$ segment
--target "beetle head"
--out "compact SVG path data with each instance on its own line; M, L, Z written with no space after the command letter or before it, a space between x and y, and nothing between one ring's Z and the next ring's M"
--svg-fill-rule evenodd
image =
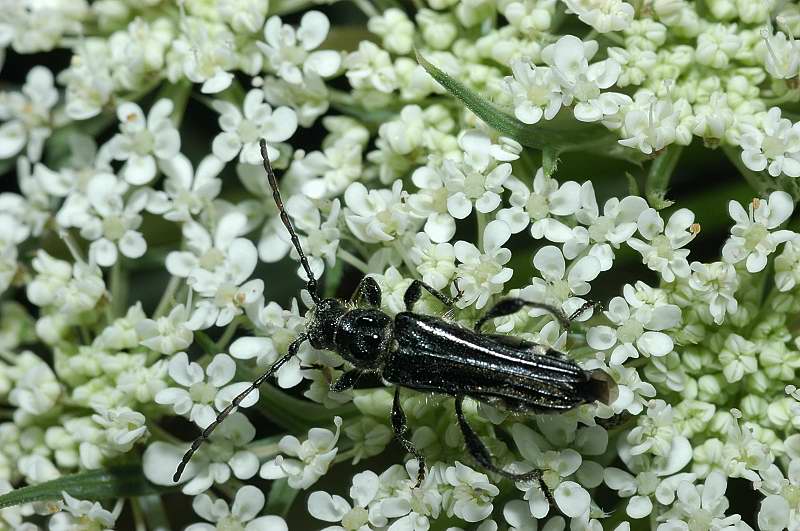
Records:
M313 310L307 325L307 331L311 345L317 349L332 350L336 350L335 337L338 324L341 318L348 310L341 301L331 298L327 298L320 300Z

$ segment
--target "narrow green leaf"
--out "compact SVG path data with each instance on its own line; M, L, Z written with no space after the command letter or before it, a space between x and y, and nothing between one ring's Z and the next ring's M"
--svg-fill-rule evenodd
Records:
M578 122L572 119L556 119L531 125L525 124L509 113L499 108L489 101L428 61L417 50L417 59L420 65L451 94L463 102L468 108L489 125L504 135L511 137L526 146L542 150L548 150L556 155L570 151L590 151L600 155L623 159L638 164L645 158L637 151L619 145L615 134L599 124Z
M157 487L147 481L142 472L141 464L113 467L107 470L93 471L64 476L44 483L23 487L0 496L0 509L26 503L41 501L58 500L62 499L62 492L66 492L79 499L96 500L157 494L171 489Z

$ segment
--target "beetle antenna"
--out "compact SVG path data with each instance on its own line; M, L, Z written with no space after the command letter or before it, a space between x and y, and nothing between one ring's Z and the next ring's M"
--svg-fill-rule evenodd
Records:
M289 217L282 200L278 186L276 177L270 163L267 148L266 140L262 138L259 142L264 168L267 174L269 184L272 190L274 200L279 210L281 220L288 231L293 245L298 253L300 262L306 273L308 279L306 287L315 303L320 303L317 281L312 271L308 260L302 248L297 234Z
M205 441L209 438L212 433L248 395L257 389L271 376L275 373L288 361L297 354L300 344L308 338L306 334L301 334L289 345L288 353L279 359L268 369L254 381L243 391L234 398L229 405L219 412L215 420L210 423L193 442L182 458L173 476L173 482L177 483L194 454Z

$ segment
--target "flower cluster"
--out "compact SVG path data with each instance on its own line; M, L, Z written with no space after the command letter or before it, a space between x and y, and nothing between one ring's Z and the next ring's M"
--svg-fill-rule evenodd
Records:
M403 4L361 0L335 8L306 2L159 0L0 2L0 173L7 174L0 203L0 529L168 529L174 518L167 506L178 495L195 514L180 517L188 530L287 530L289 509L301 528L353 531L591 529L800 529L800 336L800 234L795 211L800 173L800 9L791 2L731 0L428 0ZM304 336L317 296L338 296L366 275L381 288L380 309L391 316L407 310L406 291L415 279L441 293L438 300L425 292L413 310L470 328L503 297L518 297L537 304L483 323L483 333L508 335L561 353L610 385L610 397L562 412L530 411L488 398L463 400L463 415L492 458L464 441L450 397L405 389L396 397L375 378L338 393L330 385L353 375L343 357L303 342L288 362L283 355ZM427 458L427 474L392 441L396 401L407 415L409 443ZM695 160L737 176L710 190ZM172 477L192 438L206 437L177 483ZM282 199L268 187L260 142L279 176ZM251 391L251 383L280 359L274 379ZM312 296L302 289L309 268L322 288ZM379 454L396 463L375 471L368 469ZM508 477L536 471L540 480L514 481ZM300 268L298 242L309 263Z

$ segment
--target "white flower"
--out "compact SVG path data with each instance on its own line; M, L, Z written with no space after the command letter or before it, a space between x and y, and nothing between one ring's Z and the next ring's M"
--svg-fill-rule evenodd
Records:
M52 531L113 531L116 520L122 509L122 504L118 503L112 512L104 509L100 503L86 500L80 500L71 496L66 492L61 492L64 500L63 512L59 512L50 519L48 528Z
M458 287L463 291L463 295L458 304L461 308L475 304L476 310L485 307L491 296L501 292L504 284L513 276L513 270L503 266L511 259L511 251L501 246L507 242L511 235L511 230L503 220L493 220L485 227L483 235L483 253L471 243L464 241L455 242L454 248L455 256L459 262L456 275L459 279Z
M560 185L555 179L545 175L543 169L539 167L534 177L532 191L520 181L514 178L508 179L504 186L512 191L510 202L513 207L499 210L496 217L507 222L514 234L523 230L532 222L531 235L538 239L543 237L550 241L557 242L567 241L572 236L572 229L553 216L570 216L576 213L580 207L581 187L576 181L567 181Z
M377 496L379 489L379 478L373 471L365 471L354 475L350 495L354 502L353 507L343 497L336 495L331 495L323 491L315 491L308 497L308 511L314 518L333 523L339 522L342 524L326 527L326 531L367 531L372 529L368 524L378 527L383 527L388 520L377 511L368 509L371 503Z
M351 233L360 240L366 243L375 243L391 241L417 225L417 218L412 215L404 201L407 193L402 191L402 181L398 180L393 185L391 189L369 189L360 182L355 182L350 185L345 192L345 203L347 207L344 214L345 221Z
M200 223L189 221L183 225L183 233L190 251L173 251L166 257L166 269L172 274L186 279L193 291L204 297L199 303L192 317L190 326L194 329L207 328L212 325L225 326L237 315L242 314L244 306L257 300L263 291L263 281L259 279L247 281L255 269L258 259L258 253L255 246L249 239L237 237L246 231L246 217L241 211L232 210L219 219L213 237Z
M309 259L312 271L318 279L322 275L326 262L329 268L335 264L340 238L340 232L338 225L340 210L340 203L338 199L331 202L327 218L323 222L320 210L312 200L302 195L295 195L286 200L286 210L292 218L296 230L300 233L301 243L305 253ZM259 250L262 260L275 262L276 254L265 247L271 240L262 239L259 245ZM290 246L285 228L281 226L278 233L278 237L284 239L285 245ZM306 275L304 269L298 266L298 275L305 279ZM293 258L300 259L292 246L290 250Z
M632 518L637 519L646 517L652 512L653 508L651 497L655 492L659 482L658 476L652 471L640 472L635 476L621 469L611 467L604 469L604 480L609 487L617 491L618 495L625 498L630 497L625 512Z
M126 161L120 174L129 184L140 185L148 183L157 175L157 161L169 161L178 154L181 142L180 136L170 117L174 107L172 100L164 98L156 102L151 108L146 118L142 110L136 103L126 102L117 106L117 116L120 122L120 133L110 140L109 152L115 159Z
M601 261L601 269L605 271L609 270L613 264L614 254L611 248L617 248L634 234L638 227L637 223L639 215L648 208L647 203L643 198L636 196L628 196L620 200L616 198L610 198L604 203L602 216L599 209L591 181L587 181L581 187L580 197L581 207L576 214L576 220L586 227L574 227L569 237L564 243L563 251L566 258L571 259L575 258L589 246L590 242L594 242L588 254L597 258Z
M348 54L344 61L344 65L349 83L354 89L369 88L386 93L391 92L397 88L397 76L388 53L369 41L361 41L357 50Z
M183 14L180 18L179 35L173 42L167 56L167 75L171 81L175 82L184 77L195 83L202 83L201 92L207 94L220 92L230 86L234 76L229 72L237 66L237 47L234 43L235 37L226 24L218 20L210 20L205 18Z
M413 246L409 251L409 259L417 266L416 268L423 281L435 289L444 289L449 283L456 271L454 246L448 243L433 243L426 234L418 233L415 237Z
M197 523L187 526L186 531L210 531L230 529L239 529L243 531L288 531L288 526L282 517L272 515L258 517L265 503L265 496L259 489L251 485L245 485L237 491L231 508L222 498L214 500L206 494L201 494L194 498L192 505L195 512L204 519L217 524Z
M214 109L220 113L219 124L222 130L213 140L212 146L213 154L225 161L230 161L239 155L239 162L256 165L262 164L259 141L264 138L268 143L283 142L292 136L297 128L297 114L289 107L279 107L275 109L265 102L263 89L254 88L247 93L244 100L242 111L230 102L216 99L213 104ZM268 155L272 161L277 160L279 152L268 144Z
M58 92L54 85L53 74L44 66L35 66L27 74L25 83L20 92L0 92L0 121L6 122L0 125L0 159L9 158L17 154L27 145L27 158L34 162L40 160L45 140L51 135L51 111L58 100Z
M779 291L786 292L792 290L800 281L800 239L795 237L786 242L782 253L775 258L775 284Z
M243 448L255 438L255 429L245 416L238 412L234 412L211 434L210 439L197 452L187 466L180 481L185 483L181 489L184 494L195 495L205 491L215 484L222 484L228 481L232 475L241 480L249 479L257 473L259 468L259 461L254 453ZM174 486L173 475L178 464L189 447L189 443L178 445L158 441L149 445L143 454L142 469L145 477L155 485Z
M601 273L601 265L599 260L592 256L585 256L570 264L568 269L562 251L557 247L549 245L539 249L533 257L534 268L539 272L542 278L534 277L530 285L522 290L521 297L527 300L548 304L561 309L568 315L582 306L586 301L580 297L589 293L590 289L589 283ZM527 313L533 317L549 315L547 311L537 308L532 308ZM588 310L576 318L580 321L584 321L591 317L592 311Z
M700 294L701 298L709 303L709 311L716 324L722 324L726 313L731 314L737 311L738 303L734 296L739 284L739 278L733 265L721 261L708 264L703 264L699 262L692 262L691 267L693 273L689 281L690 287Z
M485 158L471 159L467 157L464 162L460 163L450 159L445 159L442 164L444 185L447 190L447 205L449 214L456 219L464 219L472 212L473 206L479 213L490 213L500 205L503 185L512 173L511 163L500 163L490 170L488 166L489 160Z
M107 39L93 37L83 40L76 44L74 54L69 67L58 75L58 81L66 86L66 102L65 111L68 117L74 120L83 120L94 117L101 113L104 107L111 99L115 84L111 76L110 65L111 55Z
M609 304L609 310L603 313L616 325L616 329L603 325L592 327L587 334L587 341L591 347L600 350L613 349L609 363L613 365L620 365L630 358L637 358L640 353L648 357L653 356L657 357L664 356L671 352L674 346L672 337L660 331L676 327L680 322L680 308L671 304L659 304L654 306L640 305L631 310L631 305L641 303L637 300L629 304L627 299L634 295L629 291L625 297L614 297Z
M412 182L420 190L408 197L408 204L418 216L426 218L424 229L426 235L435 242L439 243L449 241L456 232L456 224L453 215L448 206L449 193L444 184L444 176L441 166L435 167L428 165L417 168L412 175Z
M564 35L556 43L546 46L542 51L542 58L551 68L561 87L564 105L568 105L577 100L574 112L576 119L583 121L598 121L618 113L621 106L629 104L631 100L628 96L615 93L601 94L601 89L609 88L616 82L621 72L621 66L612 58L590 64L587 62L597 53L598 45L596 41L582 41L573 35Z
M725 517L725 513L729 506L725 493L727 486L727 477L717 469L709 474L701 487L689 482L682 482L677 489L677 499L670 509L658 517L659 521L666 522L658 525L658 531L667 531L673 529L691 529L699 526L710 531L719 531L725 529L751 529L741 521L739 514Z
M337 72L341 64L341 57L338 52L331 50L313 51L326 39L330 26L327 16L321 12L312 10L305 13L301 19L299 28L284 24L278 16L273 16L268 19L264 27L264 37L267 43L257 42L258 47L265 55L269 64L285 82L297 85L303 83L304 74L312 73L323 77L329 77Z
M165 198L151 198L151 202L155 199L162 201L163 205L158 209L165 219L178 222L185 222L207 209L218 195L223 182L217 177L222 170L224 165L222 161L213 155L209 155L202 159L195 171L188 158L181 153L177 153L174 157L168 160L161 161L160 166L166 177L163 184ZM147 209L155 212L151 203Z
M106 449L117 454L129 452L135 443L147 435L147 428L145 424L145 417L142 413L134 411L127 407L108 409L92 416L92 420L103 429Z
M167 316L162 316L155 320L146 319L136 324L136 330L142 345L157 352L164 354L171 354L189 347L193 340L193 332L188 326L189 317L187 309L182 303L174 306Z
M636 238L631 238L626 242L642 255L644 263L652 270L659 272L665 282L673 282L676 277L685 278L690 275L690 268L687 259L690 250L682 248L694 239L699 230L699 225L694 224L694 213L687 209L680 209L672 214L665 228L663 219L655 209L649 208L640 214L637 223L639 232L649 243Z
M657 151L676 141L680 116L671 99L658 98L651 92L644 89L636 93L634 102L624 110L624 126L621 133L622 138L618 141L621 145L638 149L647 155Z
M786 34L781 31L777 31L774 35L770 30L764 28L761 33L764 45L761 51L761 56L764 63L765 70L774 77L780 79L790 79L797 76L800 65L800 43L793 38L787 38Z
M723 368L723 374L728 383L734 383L739 381L747 374L752 374L758 369L757 352L757 345L737 334L729 334L725 339L724 344L719 352L719 361Z
M403 10L394 7L383 10L381 15L370 17L367 26L368 30L373 33L382 37L382 44L383 48L392 53L399 55L404 55L411 52L414 42L415 27Z
M511 65L513 77L509 76L505 78L505 90L510 93L514 103L514 113L517 119L527 124L537 124L543 116L547 121L553 119L562 106L564 98L561 92L561 86L549 67L533 65L528 62L520 60L512 60Z
M627 28L632 22L634 15L634 10L633 6L621 0L564 0L569 12L575 13L581 21L592 27L600 33L606 33L612 31L621 31Z
M414 459L407 461L404 468L407 476L400 474L398 465L391 467L380 476L381 484L381 490L379 494L388 493L387 497L383 498L377 506L381 515L390 518L397 518L386 531L427 531L431 526L431 521L439 517L442 506L443 495L438 491L442 486L441 464L434 465L420 487L415 487L418 469L418 462Z
M702 65L706 65L719 69L727 67L730 61L740 49L742 45L742 40L738 33L736 24L727 25L719 23L720 24L711 24L698 35L695 56L696 61Z
M491 513L493 509L492 501L500 492L496 486L489 482L489 478L484 474L475 471L469 467L456 461L454 465L444 470L442 474L443 483L450 486L451 490L446 490L444 503L448 516L454 515L468 522L479 522L487 518Z
M800 122L794 123L785 118L781 118L781 109L773 106L764 116L759 127L746 123L741 125L742 132L739 143L743 151L741 156L745 166L754 171L762 171L766 169L773 178L783 174L792 177L800 177Z
M301 443L296 437L289 435L282 438L279 443L279 447L282 453L293 457L286 459L282 454L261 465L260 476L266 479L288 478L289 485L293 488L300 489L306 489L312 485L325 474L336 456L338 450L336 446L340 433L342 421L338 416L333 419L336 426L336 432L320 428L313 428L309 430L307 440Z
M52 411L62 393L62 387L52 369L39 357L30 351L24 351L16 357L16 364L8 369L14 382L14 386L8 394L8 402L17 408L14 412L14 419L21 424L26 419L42 415Z
M205 369L195 362L189 363L187 353L179 352L170 359L168 367L169 377L183 387L172 387L161 390L155 396L155 403L172 406L175 413L186 416L200 428L205 428L215 420L217 413L229 404L231 399L248 387L249 383L243 382L226 385L235 377L236 365L233 359L226 354L217 354ZM258 401L259 393L256 389L242 401L240 407L250 407Z
M722 251L723 258L726 262L734 264L746 259L746 267L749 272L754 273L763 270L767 263L767 256L774 252L779 244L788 241L796 234L789 230L779 230L771 232L785 222L791 215L794 208L793 200L788 193L781 191L771 193L768 200L753 199L749 206L749 215L737 201L729 201L729 212L735 223L731 230L731 236L724 245Z
M128 258L139 258L147 251L147 244L142 233L138 229L143 221L140 213L145 207L148 197L147 190L141 189L125 197L129 188L128 184L109 173L98 173L88 182L85 196L77 191L68 197L57 216L58 222L65 227L78 227L82 236L92 242L89 248L89 255L99 266L109 267L118 261L118 251Z

